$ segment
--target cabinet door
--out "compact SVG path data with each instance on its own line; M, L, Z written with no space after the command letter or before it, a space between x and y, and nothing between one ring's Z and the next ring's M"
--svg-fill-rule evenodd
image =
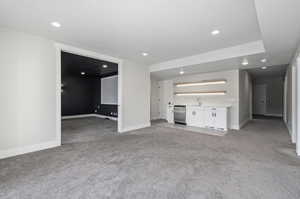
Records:
M207 109L206 109L204 114L205 116L205 126L210 128L214 128L215 124L215 119L214 114L215 116L215 111L213 109L209 108Z
M225 108L221 108L216 110L215 124L215 128L218 129L223 130L227 130L227 109Z
M167 109L167 119L168 123L174 123L174 114L173 107L172 106L168 106Z
M202 109L198 109L198 119L197 117L198 123L198 127L205 127L205 123L206 125L205 120L205 111Z
M188 126L192 126L192 120L193 122L192 117L192 111L193 109L191 107L187 106L186 109L186 122Z

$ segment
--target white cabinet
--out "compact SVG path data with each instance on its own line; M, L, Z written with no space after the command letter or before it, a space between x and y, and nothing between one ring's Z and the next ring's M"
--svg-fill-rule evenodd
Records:
M200 107L194 106L188 106L186 112L187 110L186 115L187 124L188 126L205 127L204 116L204 109Z
M187 106L186 109L186 120L187 126L192 126L205 128L209 128L219 130L227 131L228 129L228 107L211 107L191 106ZM173 106L168 106L167 109L167 119L169 123L174 123L174 117Z
M227 118L228 112L228 108L224 107L220 108L210 107L205 109L205 126L209 128L213 128L219 130L223 130L227 131L228 127L228 116Z
M169 124L170 123L174 123L174 106L168 105L167 108L167 113L166 118Z

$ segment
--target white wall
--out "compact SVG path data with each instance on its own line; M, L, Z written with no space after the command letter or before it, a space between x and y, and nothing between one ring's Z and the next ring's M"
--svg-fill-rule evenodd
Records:
M251 78L248 72L243 70L240 70L239 73L239 120L240 128L244 125L250 120L252 119L252 83Z
M160 91L159 94L159 106L160 118L163 119L167 119L167 106L170 102L170 104L174 104L173 91L173 81L171 80L163 80L165 81L160 81L159 84Z
M148 67L124 59L122 66L121 74L122 76L122 91L123 95L122 110L123 113L122 118L122 131L128 131L134 129L150 126L150 73Z
M284 109L285 116L284 116L287 127L293 143L296 143L296 152L299 157L300 155L300 134L299 136L300 128L299 122L300 114L300 105L299 107L300 101L300 66L300 46L299 46L296 52L287 69L287 71L285 77L285 89L286 89L284 93L285 95L285 102L284 106L285 110Z
M56 123L60 118L56 112L59 107L57 95L60 91L56 89L59 72L56 65L61 61L56 59L58 54L55 46L55 42L41 37L13 31L6 29L0 29L0 64L1 68L0 79L1 97L0 110L0 159L7 157L53 147L60 145L60 124ZM126 61L119 60L122 62L119 74L121 81L119 87L122 94L119 103L122 104L120 114L121 125L118 131L122 132L143 127L150 125L150 75L147 67L125 60ZM68 46L68 50L85 52L82 55L89 54L100 55L93 52L79 49L74 47Z
M296 74L296 66L292 64L288 66L285 77L285 107L285 111L284 109L285 116L284 116L286 124L290 134L292 142L295 143L296 141L296 115L294 109L295 111L296 99L296 78L295 80Z
M158 81L157 80L152 78L151 81L151 111L150 116L151 114L151 120L160 119L159 104L160 98L159 94L160 90Z
M0 64L1 68L0 79L1 94L0 113L0 158L32 151L39 149L57 146L60 144L59 140L56 134L56 58L54 42L40 37L15 32L4 29L0 29Z
M285 79L287 81L286 100L286 106L284 106L288 109L285 111L286 115L286 123L288 128L291 135L292 142L296 143L296 152L299 157L300 155L300 127L299 123L300 113L300 63L300 46L298 46L298 48L289 65L288 68Z

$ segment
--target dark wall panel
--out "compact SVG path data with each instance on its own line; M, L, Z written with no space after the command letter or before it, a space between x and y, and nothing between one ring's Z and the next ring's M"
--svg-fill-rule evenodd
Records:
M93 78L89 78L72 76L67 76L62 78L63 86L64 84L62 95L62 115L64 116L71 115L86 114L90 114L94 112L94 105L93 101L95 88L95 81Z
M108 116L117 117L117 105L109 105L101 104L101 78L119 74L118 73L117 68L119 68L117 64L103 61L81 56L70 54L71 53L62 52L61 68L62 74L62 85L61 104L62 116L66 116L84 114L90 114L95 113ZM103 63L109 66L105 69L101 67ZM85 75L81 75L81 72L85 72Z

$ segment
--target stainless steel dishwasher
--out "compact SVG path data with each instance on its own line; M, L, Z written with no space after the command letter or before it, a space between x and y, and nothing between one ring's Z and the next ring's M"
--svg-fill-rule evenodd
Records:
M184 105L175 105L174 108L174 121L175 123L184 124L186 125L186 106Z

